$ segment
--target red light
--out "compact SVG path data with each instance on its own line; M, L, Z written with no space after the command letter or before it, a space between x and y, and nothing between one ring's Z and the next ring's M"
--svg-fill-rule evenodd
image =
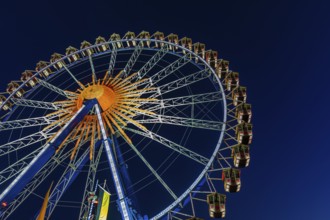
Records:
M7 205L7 202L2 202L1 205L3 207L7 207L8 203Z

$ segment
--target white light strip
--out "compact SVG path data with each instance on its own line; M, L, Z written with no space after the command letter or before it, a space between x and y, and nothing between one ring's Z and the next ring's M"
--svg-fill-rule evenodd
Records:
M119 200L120 200L120 204L124 219L126 220L130 220L128 213L128 208L125 203L124 198L123 190L120 183L116 167L114 160L114 158L111 151L108 139L106 133L104 125L102 119L100 111L98 104L96 104L95 107L97 114L98 120L100 125L102 136L104 143L107 155L110 165L111 170L114 180L118 196Z

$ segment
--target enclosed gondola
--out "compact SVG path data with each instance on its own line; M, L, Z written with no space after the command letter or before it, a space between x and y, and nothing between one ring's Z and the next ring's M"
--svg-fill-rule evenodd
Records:
M109 46L106 42L105 38L100 36L96 38L95 44L99 46L95 47L97 48L98 52L104 52L108 50L109 50ZM99 45L100 44L102 45Z
M225 79L226 87L227 90L230 91L235 88L239 86L239 73L237 72L232 72L228 73Z
M217 193L207 194L207 201L209 208L209 214L211 218L225 218L226 212L225 204L226 202L226 196L222 194Z
M192 46L194 46L194 53L198 54L200 56L204 59L205 59L205 44L197 42L198 43L196 43ZM198 58L195 58L195 62L197 63L198 62Z
M240 104L246 103L247 95L246 87L239 86L234 89L233 88L232 95L233 103L236 107L239 103Z
M248 145L239 144L239 145L234 146L232 149L232 153L233 163L235 167L239 168L243 168L248 166L250 162L250 150Z
M69 46L66 50L66 54L67 58L70 63L77 61L80 57L79 53L76 52L79 50L71 46Z
M91 56L94 52L94 49L92 48L92 44L87 41L83 41L81 44L80 50L81 48L82 52L82 55L85 57Z
M237 125L236 130L236 136L238 143L246 145L248 145L252 143L252 136L253 138L252 129L252 124L243 122L242 123Z
M124 35L124 39L130 40L132 41L126 41L127 47L131 47L134 46L135 48L136 44L135 37L135 33L133 32L128 32Z
M154 39L162 41L164 41L165 37L164 33L162 32L158 32L160 31L156 32L155 32L153 36L154 36ZM161 47L165 44L162 42L158 43L156 40L155 45L155 46L157 49L160 45Z
M52 72L52 70L48 67L46 66L48 66L47 62L43 61L39 61L36 66L36 71L38 72L42 70L43 71L39 74L44 78L47 78Z
M218 64L216 70L216 72L219 78L225 78L227 75L229 71L229 61L221 59L219 59L217 63Z
M137 37L137 38L146 40L147 41L143 41L143 46L148 47L150 47L151 42L150 41L150 33L146 31L142 31Z
M6 111L10 109L13 104L9 101L8 101L4 104L4 103L6 99L7 98L3 95L0 95L0 105L3 105L2 108L2 109Z
M120 41L121 39L120 35L115 33L113 33L110 37L110 41L115 41L115 44L117 48L122 48L123 46L122 42Z
M238 123L242 123L242 121L247 122L245 123L249 123L251 122L252 114L251 105L249 104L244 103L240 105L239 104L236 108L236 112L235 115L237 119Z
M181 44L181 46L190 50L192 50L193 45L192 44L192 39L187 37L185 37L180 40ZM186 54L186 51L184 50L183 49L183 53Z
M168 40L168 42L173 43L177 45L179 44L179 39L177 34L174 34L172 33L167 36ZM170 50L176 50L179 48L176 46L169 45Z
M20 85L17 83L13 81L11 82L7 85L7 89L6 90L9 94L13 94L14 92L14 96L17 98L22 98L25 92L22 88L18 89Z
M230 192L231 193L240 191L241 185L240 175L240 171L239 169L229 168L228 169L224 169L222 172L222 179L224 184L224 188L226 192Z
M29 82L25 85L31 86L29 87L34 87L38 82L37 78L35 77L34 76L33 72L30 70L25 70L22 74L20 80L23 82L27 81Z
M205 52L205 59L208 64L214 69L216 69L217 65L218 52L217 51L209 50Z
M55 53L51 55L51 57L50 61L53 65L55 69L60 70L58 69L64 68L62 67L66 64L65 63L62 59L61 61L62 55L58 54L59 53Z

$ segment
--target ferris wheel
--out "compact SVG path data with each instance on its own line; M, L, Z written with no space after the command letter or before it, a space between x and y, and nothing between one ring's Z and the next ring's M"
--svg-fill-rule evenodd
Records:
M53 181L45 212L45 219L58 219L61 214L71 206L70 213L75 216L66 219L93 219L95 208L98 204L96 193L99 187L104 188L111 194L109 215L114 219L187 219L194 220L203 219L207 215L212 218L224 218L226 214L226 203L230 193L241 191L241 168L248 167L250 160L249 146L252 140L251 105L246 103L246 87L240 86L238 73L230 70L228 61L219 58L216 51L206 49L203 43L193 43L191 38L170 34L166 36L162 32L150 33L143 30L139 35L129 31L122 37L118 34L112 34L109 40L99 36L93 44L83 40L79 49L69 46L64 54L54 53L48 61L39 61L34 70L27 70L22 73L20 80L10 82L6 91L0 97L0 159L0 219L13 219L20 212L30 213L31 217L39 215L43 196Z

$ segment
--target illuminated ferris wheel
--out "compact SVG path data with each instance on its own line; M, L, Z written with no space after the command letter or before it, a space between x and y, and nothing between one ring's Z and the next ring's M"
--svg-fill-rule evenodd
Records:
M95 45L83 40L79 49L69 46L64 54L54 53L49 62L40 61L34 70L27 70L22 73L20 81L13 81L8 84L7 91L0 96L0 137L0 219L13 219L21 210L38 217L43 211L46 219L57 219L66 207L71 207L76 219L96 219L96 210L101 203L101 198L96 195L100 188L111 194L108 215L113 219L137 220L156 219L185 219L196 220L205 218L205 213L212 218L224 218L226 214L225 206L228 193L238 192L241 188L240 169L248 166L250 161L249 146L252 140L251 105L246 103L246 87L240 86L238 73L230 70L228 61L219 58L216 51L206 49L203 43L193 43L190 37L180 38L175 34L164 35L161 31L153 34L143 31L137 35L129 31L121 38L119 34L112 34L108 41L102 37L97 37ZM52 181L52 186L46 201L46 208L41 208L43 198Z

